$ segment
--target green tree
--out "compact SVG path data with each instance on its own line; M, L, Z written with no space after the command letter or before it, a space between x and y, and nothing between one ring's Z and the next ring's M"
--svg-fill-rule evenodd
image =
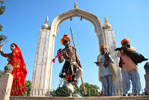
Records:
M29 80L28 79L25 83L26 88L26 92L22 95L25 96L30 96L31 90L31 85L33 83Z
M79 92L80 90L80 94L82 97L87 96L98 96L99 94L99 87L95 85L87 83L84 84L86 89L87 94L84 94L83 89L83 85L81 83L79 90L76 90Z
M2 31L2 25L0 23L0 31Z
M2 15L3 14L5 10L5 6L3 6L4 1L2 0L0 2L1 3L0 10L0 15Z
M5 10L5 6L3 6L4 0L0 0L0 15L2 15L3 14ZM1 43L1 42L5 41L7 38L5 35L0 35L0 45ZM2 25L0 23L0 31L2 31Z
M1 34L0 37L0 44L6 40L7 38L5 35Z
M0 15L2 15L3 14L5 10L5 6L3 6L4 1L2 0L0 0ZM1 43L2 42L3 42L8 38L6 36L1 34L0 37L0 45ZM0 31L2 31L2 25L0 23ZM0 75L4 73L4 72L0 70Z
M56 96L56 90L51 90L50 94L53 96Z
M2 15L3 14L5 10L5 6L3 6L4 0L0 0L0 15ZM0 25L0 31L2 31L2 25Z
M64 97L69 96L69 92L65 85L63 83L62 87L59 87L55 90L51 91L51 95L57 97Z

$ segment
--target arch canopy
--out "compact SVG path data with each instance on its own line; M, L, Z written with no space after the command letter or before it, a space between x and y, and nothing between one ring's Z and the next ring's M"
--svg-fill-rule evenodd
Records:
M100 30L102 30L101 25L102 27L102 24L100 20L97 18L99 17L97 17L91 13L78 9L74 9L69 11L64 13L63 13L55 18L53 22L52 23L51 27L51 31L55 33L55 36L58 32L58 29L60 24L64 21L73 17L82 17L82 18L87 20L91 22L94 26L94 28L96 33ZM97 29L100 28L99 30Z

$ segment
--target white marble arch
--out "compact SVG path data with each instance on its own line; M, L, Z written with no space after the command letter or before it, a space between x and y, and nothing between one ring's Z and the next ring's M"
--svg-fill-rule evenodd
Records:
M47 29L45 28L41 29L39 37L37 49L35 63L33 77L32 83L33 81L32 87L32 91L38 89L45 91L42 95L41 93L40 95L45 96L46 92L49 91L50 91L51 87L52 75L52 64L53 66L52 60L54 52L54 48L55 38L58 32L59 26L62 22L72 17L81 17L89 21L93 24L95 31L96 34L98 38L99 45L98 45L100 50L100 45L104 44L108 46L110 52L115 61L114 61L116 68L115 66L115 70L117 73L118 78L115 79L117 79L115 83L116 88L117 90L116 95L121 95L121 77L120 70L118 67L118 63L116 55L116 53L114 50L114 48L116 48L115 38L114 36L114 32L112 28L108 29L103 29L103 26L99 19L94 15L90 13L76 8L67 12L63 13L56 17L53 21L50 30L48 27ZM40 59L42 58L43 60L39 60L39 51L41 43L41 39L42 35L43 33L48 35L45 35L45 38L42 38L43 39L45 39L46 43L42 43L42 47L47 47L47 49L44 49L40 51L44 53L43 54L43 55L40 54ZM45 58L45 63L40 63L39 67L40 66L43 64L44 68L38 67L38 62L40 62L44 61ZM37 80L37 79L40 75L41 79L40 83L38 83L40 79ZM42 70L44 70L44 73L45 74L39 72L43 72ZM34 93L32 93L32 96L34 96ZM44 57L41 57L42 55ZM38 96L38 95L39 94L35 95ZM44 54L45 53L46 51L46 54ZM44 90L48 90L46 91Z
M99 34L102 33L102 24L98 18L99 17L97 17L94 15L88 12L78 9L74 9L69 11L64 13L63 13L55 18L52 23L51 28L52 35L53 34L57 35L55 34L58 33L58 29L60 24L64 21L72 17L83 17L81 18L85 19L89 21L94 25L95 31L98 37L99 37Z

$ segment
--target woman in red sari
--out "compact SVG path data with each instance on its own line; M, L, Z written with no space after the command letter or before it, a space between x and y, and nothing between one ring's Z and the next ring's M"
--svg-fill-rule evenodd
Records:
M13 80L11 92L11 96L23 96L23 92L27 91L26 90L25 84L25 80L27 73L26 66L21 52L18 46L14 43L12 43L10 48L12 51L12 53L6 54L3 53L2 48L0 51L1 55L8 58L8 64L11 64L12 65L14 69L12 73L13 77Z

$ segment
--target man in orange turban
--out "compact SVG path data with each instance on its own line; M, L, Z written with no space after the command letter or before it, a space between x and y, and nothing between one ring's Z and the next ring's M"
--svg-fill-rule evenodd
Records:
M102 85L103 96L113 96L114 94L114 88L113 83L115 79L116 75L112 64L110 63L113 63L113 60L111 56L108 52L107 46L106 45L102 45L100 48L100 50L101 54L98 56L96 64L99 68L99 81L101 81Z
M68 41L70 44L70 38L66 33L63 37L63 39L62 37L60 41L61 43L63 45Z
M121 45L128 44L130 43L129 39L125 38L121 41Z
M59 52L61 56L58 57L59 61L59 63L62 63L65 59L64 67L63 65L62 71L59 76L59 77L64 78L66 78L68 83L73 83L74 81L75 87L79 88L78 87L77 84L78 80L82 75L82 70L79 58L78 57L76 52L76 48L72 46L70 46L70 38L66 33L63 37L62 39L61 37L61 44L65 46L65 48L63 49L59 49L58 52ZM66 86L67 88L67 85Z
M117 55L118 55L119 58L120 56L120 60L119 65L122 69L121 68L123 83L122 82L123 88L123 96L125 96L129 90L130 88L130 80L132 83L132 91L133 95L138 95L140 93L141 87L140 77L138 71L137 64L148 59L144 58L144 56L136 52L136 50L132 47L130 46L130 42L129 40L125 38L125 40L124 38L121 42L122 47L117 49L118 50L119 50Z

